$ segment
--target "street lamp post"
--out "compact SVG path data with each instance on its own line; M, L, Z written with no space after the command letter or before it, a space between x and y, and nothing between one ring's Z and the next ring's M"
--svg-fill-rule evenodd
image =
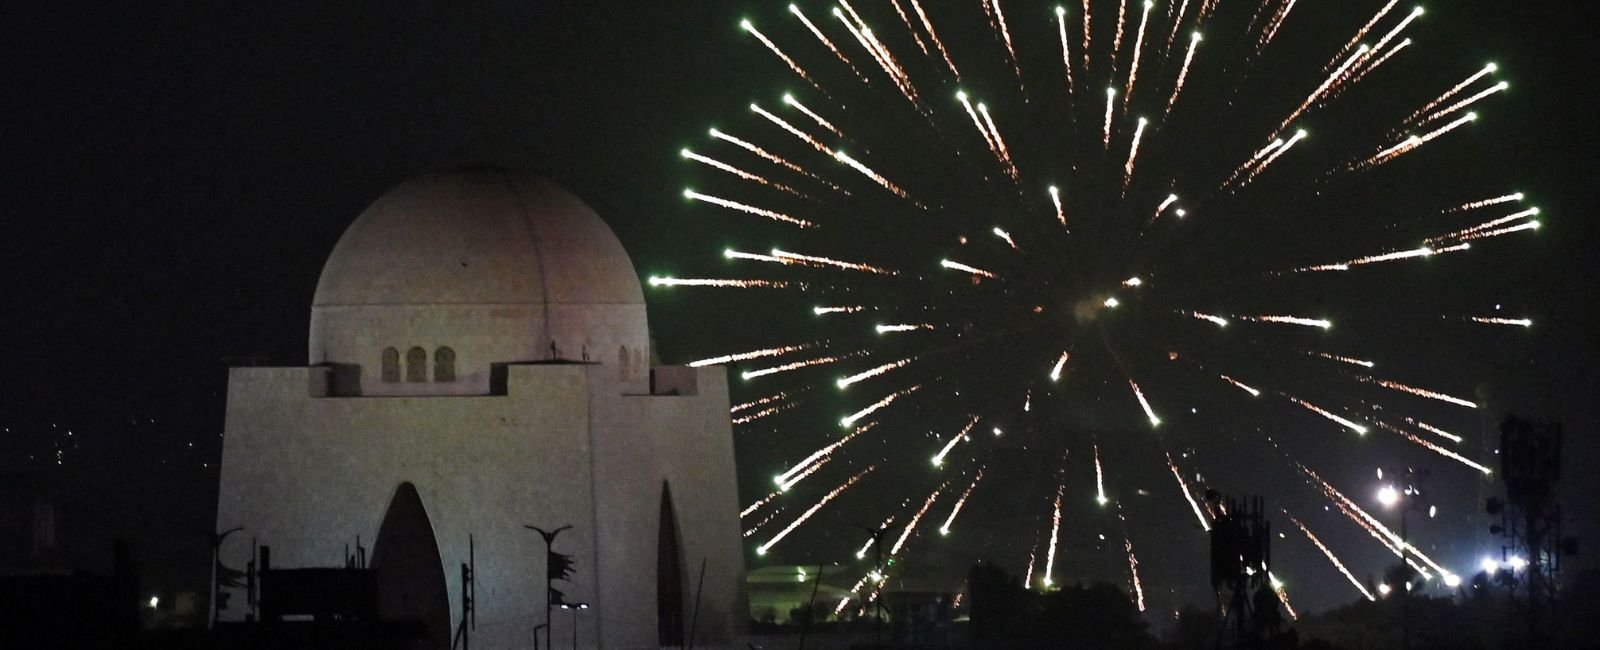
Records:
M881 575L884 570L882 554L882 538L886 531L881 527L874 528L857 524L857 527L867 531L871 536L875 558L875 571ZM883 606L880 592L879 597L874 600L875 644L882 644L883 620Z
M1400 596L1401 606L1402 649L1410 650L1411 629L1409 610L1409 598L1412 587L1413 570L1410 559L1411 545L1409 541L1408 514L1413 507L1421 507L1423 494L1419 485L1422 479L1426 477L1426 471L1407 467L1402 470L1389 472L1400 481L1401 487L1397 488L1392 484L1385 485L1379 489L1377 497L1380 503L1386 507L1397 507L1399 511L1400 563L1400 569L1404 582ZM1378 475L1380 479L1384 476L1380 469Z

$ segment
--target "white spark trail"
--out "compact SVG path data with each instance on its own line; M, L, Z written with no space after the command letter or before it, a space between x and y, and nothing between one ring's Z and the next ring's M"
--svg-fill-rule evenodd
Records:
M800 166L751 143L713 128L709 131L712 137L738 146L770 162L823 183L837 191L843 191L836 186L807 171Z
M1522 211L1486 222L1482 224L1437 237L1430 238L1424 242L1430 244L1462 239L1467 236L1491 230L1522 219L1538 216L1541 212L1539 208L1530 208Z
M1073 67L1066 22L1066 10L1059 6L1056 11L1060 43L1061 45L1066 85L1069 98L1074 94L1075 84L1073 76Z
M765 46L785 63L788 67L809 84L815 88L821 88L808 73L766 36L761 32L748 20L743 20L740 27L755 37Z
M1258 397L1262 394L1261 391L1227 375L1219 375L1219 377L1228 383L1248 393L1253 397Z
M817 315L858 313L867 309L863 306L819 306L812 309L813 314Z
M865 79L856 67L836 45L811 21L805 16L797 5L791 3L787 9L828 49L843 63L850 68L859 78Z
M817 344L812 343L798 345L777 347L732 354L708 358L690 362L687 366L697 368L759 358L779 356L793 352L814 348Z
M840 138L844 136L841 130L833 124L789 94L784 94L783 99L784 103L800 111L820 126L824 128Z
M876 421L856 428L848 435L816 451L775 478L780 492L787 491L802 478L802 473L807 473L809 468L817 467L827 462L833 452L862 434L870 430L876 426Z
M1203 514L1179 468L1168 453L1166 457L1170 470L1177 482L1183 495L1205 532L1210 532L1211 528L1208 518Z
M766 110L755 103L750 103L749 109L806 143L825 155L833 155L833 150L828 147L815 137L799 129L780 117Z
M1070 351L1063 351L1051 370L1049 374L1051 381L1059 381L1067 364L1070 359Z
M828 356L789 363L778 366L752 371L746 371L741 374L742 378L747 380L784 372L833 363L843 360L847 356Z
M932 464L936 467L942 467L944 460L958 443L969 440L969 434L981 419L975 416L950 439L932 459Z
M961 81L961 74L954 63L941 39L939 38L919 1L920 0L910 0L914 10L929 36L939 51L943 59L958 83Z
M835 383L838 388L845 388L866 379L883 375L893 370L905 367L916 360L915 356L901 360L884 364L862 372L838 379Z
M1145 0L1142 16L1137 31L1129 73L1123 95L1123 109L1126 110L1131 99L1136 82L1141 60L1141 54L1151 9L1155 6L1153 0Z
M1454 460L1487 476L1493 473L1492 469L1482 464L1467 458L1460 454L1418 436L1389 423L1379 420L1378 424L1382 428L1398 435L1417 445L1450 459Z
M1291 516L1291 520L1298 526L1307 537L1347 579L1360 593L1370 601L1376 601L1376 597L1359 581L1322 541L1318 538L1298 519Z
M1258 56L1262 50L1272 42L1285 20L1296 4L1296 0L1287 0L1280 8L1274 16L1266 30L1257 50Z
M1439 97L1425 105L1407 118L1408 123L1413 122L1454 97L1484 77L1497 71L1497 65L1491 63L1484 67L1444 93Z
M898 16L913 38L915 44L925 57L931 54L925 42L912 23L902 4L901 0L892 0L892 4Z
M1320 85L1308 96L1306 100L1285 119L1276 131L1281 132L1286 129L1315 104L1325 96L1353 65L1366 57L1371 50L1368 45L1362 45Z
M1370 64L1363 67L1349 80L1348 84L1353 84L1358 83L1373 72L1378 69L1395 56L1409 47L1413 44L1412 39L1406 38L1395 47L1390 49L1375 61Z
M660 277L653 277L648 280L650 286L657 287L672 287L676 286L693 287L743 288L786 288L791 286L789 282L754 279L719 279ZM805 285L795 285L803 288Z
M1138 119L1138 125L1134 134L1130 147L1129 155L1124 167L1124 176L1122 188L1123 194L1126 195L1127 189L1131 183L1139 149L1144 132L1148 124L1148 120L1142 117Z
M782 494L780 491L775 491L747 507L740 513L740 517L743 518L748 516L775 499Z
M988 6L992 7L994 18L999 29L1020 88L1022 81L1022 75L1019 62L1006 19L1000 5L1000 0L988 0Z
M831 258L807 255L789 252L778 249L773 249L770 255L784 263L828 267L891 276L899 275L898 271L883 268L862 263L851 262L836 260Z
M1381 9L1359 30L1355 34L1324 67L1323 71L1325 72L1334 67L1340 59L1347 55L1390 11L1398 4L1399 0L1391 0Z
M939 485L929 496L922 506L907 523L900 536L891 548L889 556L896 556L915 531L917 525L935 503L946 485Z
M1457 207L1444 211L1445 214L1455 213L1473 210L1511 202L1518 202L1524 200L1525 195L1519 192L1481 200L1469 202Z
M903 189L842 151L838 151L833 154L835 158L876 182L887 190L903 199L910 197Z
M1109 149L1112 121L1114 112L1116 92L1116 88L1107 88L1106 92L1107 98L1104 126L1103 146Z
M1162 422L1153 410L1138 384L1129 378L1128 382L1136 398L1147 417L1152 427L1158 427Z
M684 194L685 198L703 202L738 211L806 228L816 227L817 224L781 213L697 192L691 189L685 189Z
M1044 573L1043 583L1046 587L1053 585L1053 568L1061 525L1061 506L1064 493L1065 482L1061 481L1058 485L1053 507L1049 542Z
M772 181L761 176L744 170L706 156L701 155L686 148L679 153L683 158L694 161L758 184L774 188L793 195L802 196L800 192L786 185Z
M987 109L986 104L980 102L977 106L979 114L982 116L985 127L993 139L998 148L1002 163L1007 169L1008 174L1014 181L1019 179L1019 173L1011 157L1010 151Z
M1375 367L1376 363L1372 361L1366 360L1323 352L1307 352L1310 354L1326 359L1348 364L1364 367L1369 369Z
M847 481L825 495L822 499L767 542L756 549L758 555L764 555L775 545L787 536L828 503L852 487L864 477L876 469L876 465L872 465L851 477Z
M1477 404L1471 401L1439 392L1416 387L1393 381L1377 379L1370 377L1362 377L1361 382L1375 384L1393 390L1469 408L1478 408Z
M1142 582L1138 570L1138 562L1130 539L1124 531L1125 550L1127 555L1132 584L1135 596L1135 602L1139 611L1144 612L1146 608L1142 586Z
M946 259L940 262L941 267L954 270L960 271L974 275L992 279L999 278L996 274L988 271L957 262Z
M1096 489L1096 502L1103 506L1109 502L1105 489L1104 482L1104 476L1099 448L1097 444L1093 444L1094 465L1095 469Z
M1509 88L1509 84L1505 82L1500 82L1452 105L1429 115L1418 123L1419 127L1430 124L1497 93L1503 92Z
M948 535L953 523L971 494L982 479L984 475L984 471L981 467L976 474L974 479L958 500L947 518L943 523L939 529L942 535Z
M1298 143L1308 137L1307 131L1300 129L1280 147L1278 147L1257 164L1243 180L1242 185L1247 185L1268 168L1274 162L1285 154Z
M920 389L922 385L918 384L891 394L872 404L840 420L841 426L848 428L861 419L888 406L900 398L911 394Z
M1198 44L1203 40L1201 35L1198 31L1193 34L1178 75L1176 83L1163 112L1163 119L1169 116L1184 87Z
M879 325L875 326L875 330L878 334L907 332L925 330L933 330L937 328L931 324L923 323L921 324L897 324Z
M1410 417L1406 417L1405 421L1410 424L1424 430L1457 443L1463 442L1463 437L1444 430L1427 423Z
M1067 226L1067 220L1060 194L1059 188L1055 186L1050 186L1048 190L1055 208L1057 218L1059 222L1063 227Z
M1188 315L1196 319L1210 322L1220 327L1226 327L1229 322L1227 319L1217 316L1200 312L1187 312Z
M994 227L991 231L994 235L1007 243L1012 249L1016 250L1020 248L1015 240L1010 233L998 227Z
M1294 325L1330 329L1332 325L1331 321L1323 319L1316 319L1294 316L1262 315L1260 316L1235 316L1238 320L1257 322Z
M1513 319L1493 317L1470 317L1468 320L1479 323L1497 325L1507 325L1525 327L1531 327L1534 322L1530 319Z
M1289 400L1303 407L1360 435L1365 435L1368 431L1367 427L1343 417L1303 399L1285 395Z

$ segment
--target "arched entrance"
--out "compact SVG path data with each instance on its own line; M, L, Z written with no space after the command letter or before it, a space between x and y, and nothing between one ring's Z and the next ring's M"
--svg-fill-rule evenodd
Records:
M450 640L450 615L448 594L440 553L429 518L414 485L408 482L399 485L385 513L373 550L371 565L377 574L380 619L420 623L424 636L409 647L419 650L448 650Z
M659 519L658 537L657 580L658 640L661 647L681 647L685 645L685 591L683 562L676 518L669 485L663 482Z

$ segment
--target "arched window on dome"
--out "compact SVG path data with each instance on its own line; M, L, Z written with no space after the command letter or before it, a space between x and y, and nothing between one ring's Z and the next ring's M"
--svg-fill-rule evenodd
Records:
M381 381L385 383L398 383L400 380L400 364L399 351L393 347L387 347L382 351L381 358Z
M426 350L420 347L413 347L408 350L406 357L406 382L411 383L426 382L428 374L428 356Z
M454 350L449 347L438 347L434 355L434 382L454 382L456 378L456 356Z
M620 381L628 381L630 377L629 356L626 346L619 346L619 360L618 364Z

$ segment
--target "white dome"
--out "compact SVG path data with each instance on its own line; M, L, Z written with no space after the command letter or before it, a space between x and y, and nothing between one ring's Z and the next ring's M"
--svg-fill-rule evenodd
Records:
M482 394L489 391L492 363L561 360L619 364L618 378L626 383L644 382L648 332L641 286L627 253L607 225L580 200L546 180L498 169L426 176L403 183L371 204L343 234L324 267L312 305L310 363L334 366L337 395ZM426 376L416 373L417 354L426 354Z

